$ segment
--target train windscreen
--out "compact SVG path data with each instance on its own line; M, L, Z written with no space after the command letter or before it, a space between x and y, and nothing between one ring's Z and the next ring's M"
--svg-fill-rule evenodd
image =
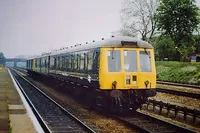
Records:
M136 51L134 50L125 50L124 53L124 66L125 72L136 72L137 70L137 60Z
M151 61L150 52L148 51L140 51L140 68L141 72L151 72L152 70L151 65Z
M121 72L121 59L120 50L109 50L108 52L107 50L108 64L108 71L111 72Z

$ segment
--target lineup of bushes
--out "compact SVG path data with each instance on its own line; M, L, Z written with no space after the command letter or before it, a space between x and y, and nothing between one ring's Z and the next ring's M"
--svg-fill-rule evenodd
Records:
M157 80L159 80L173 82L185 83L194 84L200 84L200 62L193 63L185 62L167 61L158 61L156 62Z

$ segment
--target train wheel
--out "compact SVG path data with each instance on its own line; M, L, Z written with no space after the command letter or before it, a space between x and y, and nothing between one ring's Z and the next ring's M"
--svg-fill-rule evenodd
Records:
M124 109L123 108L123 104L122 106L121 99L119 98L112 98L111 107L110 105L110 110L112 113L121 114L122 114Z

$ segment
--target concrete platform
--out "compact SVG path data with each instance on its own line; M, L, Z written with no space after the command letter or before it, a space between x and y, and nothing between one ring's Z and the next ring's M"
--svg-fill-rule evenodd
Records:
M36 133L37 131L35 128L35 127L25 107L17 90L15 87L11 77L10 76L8 70L3 68L3 69L0 70L0 133L10 133L8 132L17 133Z

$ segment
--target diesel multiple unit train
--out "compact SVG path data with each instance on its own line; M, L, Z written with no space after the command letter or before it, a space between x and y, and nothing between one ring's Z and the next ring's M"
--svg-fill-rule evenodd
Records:
M30 75L38 75L48 77L52 79L62 81L65 87L74 93L77 93L78 97L85 100L89 103L99 107L106 110L119 112L127 110L135 110L141 106L142 104L146 102L148 97L155 96L156 94L155 87L156 89L156 75L154 54L154 50L151 44L147 43L147 42L130 37L121 36L119 37L113 37L109 39L103 39L100 41L89 43L83 45L79 44L74 46L63 48L65 49L43 54L40 56L34 57L27 60L27 70ZM50 83L54 81L49 80Z

